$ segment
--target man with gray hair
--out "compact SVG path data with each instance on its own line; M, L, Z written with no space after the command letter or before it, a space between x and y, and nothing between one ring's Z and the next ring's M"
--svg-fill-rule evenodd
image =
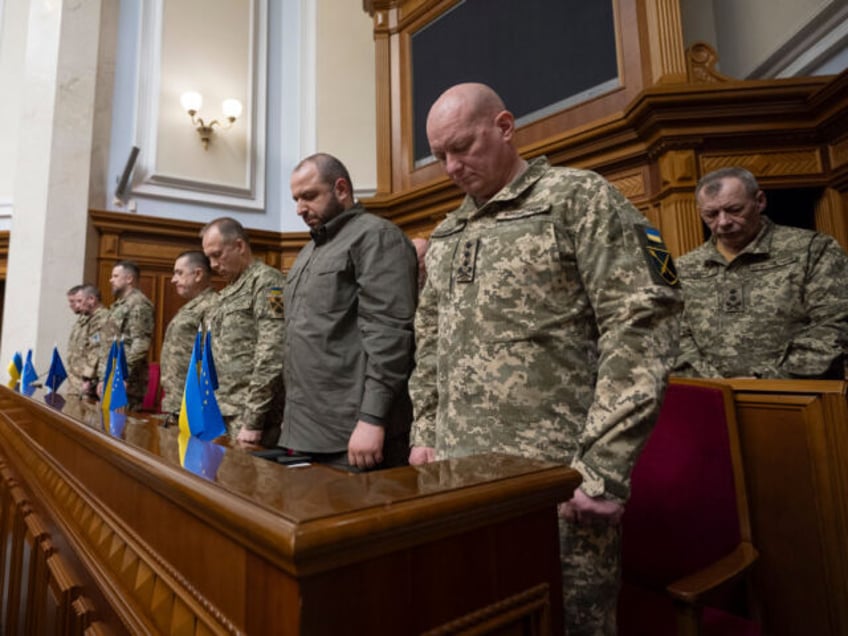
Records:
M743 168L729 167L705 175L696 186L695 194L701 217L713 235L705 244L677 259L684 297L684 310L681 328L681 349L675 371L679 375L708 377L811 378L843 378L848 325L848 256L833 237L809 230L778 225L762 214L766 207L766 197L752 174Z
M209 318L213 341L213 353L217 366L219 385L216 395L231 438L240 442L272 447L277 441L285 398L283 382L283 350L285 335L283 300L284 276L280 271L253 257L247 234L238 220L222 216L201 229L202 246L213 270L229 282L219 293L219 303Z
M182 252L175 261L171 281L178 295L186 301L169 323L164 336L160 357L161 383L164 394L162 401L162 410L169 413L180 411L186 376L196 335L199 327L206 329L209 317L218 304L218 295L211 283L211 267L208 259L200 250Z

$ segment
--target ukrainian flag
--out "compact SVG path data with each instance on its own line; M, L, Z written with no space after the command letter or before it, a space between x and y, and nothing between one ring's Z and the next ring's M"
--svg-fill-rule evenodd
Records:
M208 440L214 439L226 433L227 431L215 394L215 384L217 380L209 339L210 335L206 336L206 346L203 345L203 333L198 329L188 369L179 418L179 427L182 435L189 435Z
M9 382L7 384L8 387L14 389L20 380L23 364L23 360L20 352L15 352L12 359L9 363L7 368L10 378Z

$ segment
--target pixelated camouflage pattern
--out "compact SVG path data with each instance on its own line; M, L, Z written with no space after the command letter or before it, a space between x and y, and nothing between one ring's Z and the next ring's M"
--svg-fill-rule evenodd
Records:
M162 411L173 412L180 410L185 384L185 380L198 327L207 328L209 317L218 304L219 300L217 292L210 286L185 303L169 323L164 336L160 357L161 385L164 394L162 400Z
M681 351L674 373L689 376L712 377L754 376L765 378L838 378L844 373L843 358L848 341L848 256L833 237L808 230L777 225L764 216L764 226L756 238L730 263L719 253L713 239L677 260L685 302L681 331Z
M132 410L140 406L147 389L148 369L147 357L150 348L154 324L153 304L140 290L133 288L124 296L113 303L108 310L108 316L101 333L101 343L99 369L105 370L109 352L113 338L123 338L128 370L127 387L128 409Z
M104 338L104 330L108 329L107 325L109 317L109 311L102 305L97 307L91 315L87 325L85 336L85 363L83 369L83 376L92 379L95 384L105 370L100 368L100 359Z
M283 383L283 353L285 333L284 313L277 299L282 295L284 276L280 271L255 259L252 264L233 282L220 291L218 307L211 313L210 321L213 338L213 351L218 372L219 388L216 394L221 411L231 425L231 436L242 427L252 430L266 430L280 425L285 399Z
M67 394L72 395L81 395L85 366L86 338L87 325L91 316L84 314L79 314L72 327L67 346L67 357L65 365L68 383Z
M610 184L593 172L552 167L540 157L521 175L478 210L470 197L432 233L426 261L428 274L416 317L417 365L409 384L415 412L412 445L435 447L437 458L495 451L572 464L585 478L581 487L588 496L628 497L630 470L654 422L676 352L681 301L678 287L655 280L640 238L649 222Z
M616 613L621 574L621 527L602 523L591 523L575 524L559 519L563 603L567 636L617 636Z

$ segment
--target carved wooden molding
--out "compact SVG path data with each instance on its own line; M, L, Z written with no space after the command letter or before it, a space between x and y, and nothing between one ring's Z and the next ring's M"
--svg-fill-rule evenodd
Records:
M122 600L114 605L123 608L122 618L126 625L142 625L167 633L180 633L190 624L193 632L239 634L239 630L189 583L102 506L76 485L75 480L52 461L35 450L33 446L24 442L11 425L0 429L0 452L5 452L7 462L14 456L17 467L26 466L32 477L27 483L39 500L51 502L51 508L55 521L62 527L64 536L73 544L75 552L92 572L98 572L100 590L110 598ZM51 565L51 580L56 585L63 616L70 620L72 603L80 589L80 584L70 582L71 575L62 575L68 570L56 564L62 554L53 554L47 560ZM24 508L30 499L17 487L18 508Z
M820 151L816 148L794 151L759 152L755 151L723 154L709 154L701 155L700 159L701 169L703 174L728 166L737 166L745 168L752 172L756 177L767 177L809 175L821 174L823 170L823 164Z
M645 5L649 33L648 42L652 64L652 76L653 82L659 84L684 82L687 78L687 69L684 57L684 51L680 4L679 0L646 0Z
M550 590L548 584L542 584L471 613L424 633L424 636L446 636L460 634L519 633L537 636L548 633L549 620L547 616L550 610Z
M718 61L718 56L713 47L704 42L696 42L689 47L686 51L686 60L687 80L691 83L711 83L722 82L732 79L715 70L715 66Z

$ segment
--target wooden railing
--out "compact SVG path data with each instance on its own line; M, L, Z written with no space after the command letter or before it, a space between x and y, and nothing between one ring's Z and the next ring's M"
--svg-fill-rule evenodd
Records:
M569 497L580 476L564 466L494 455L356 475L320 466L289 468L233 448L214 447L204 478L192 473L176 430L151 417L103 423L98 406L70 400L60 413L38 394L30 399L0 386L0 620L5 634L198 633L300 634L452 632L467 628L490 630L525 627L533 634L562 632L556 503Z

